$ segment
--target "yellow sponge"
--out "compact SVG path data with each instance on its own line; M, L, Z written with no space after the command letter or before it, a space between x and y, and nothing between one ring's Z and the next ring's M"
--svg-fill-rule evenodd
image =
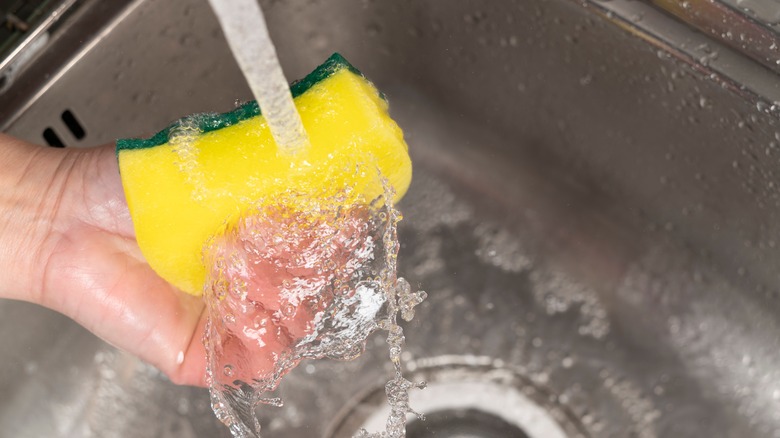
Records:
M185 292L195 295L201 295L206 273L202 253L208 240L258 201L274 199L274 195L290 190L320 196L332 194L345 187L357 187L352 200L369 201L383 192L382 182L377 178L377 170L395 191L395 201L402 197L411 181L411 163L401 130L388 115L388 105L377 89L339 54L335 54L305 78L291 86L295 103L310 140L310 148L292 156L278 151L267 125L254 101L227 113L196 115L178 121L149 139L118 140L117 152L121 177L139 245L150 266L163 278Z

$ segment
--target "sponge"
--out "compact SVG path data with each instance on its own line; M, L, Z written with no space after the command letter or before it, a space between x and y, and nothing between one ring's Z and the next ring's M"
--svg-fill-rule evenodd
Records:
M307 76L290 87L294 101L310 140L310 148L292 155L279 151L256 102L250 102L224 114L203 114L182 118L148 139L126 139L117 141L117 153L121 178L139 246L149 265L163 278L181 290L193 295L201 295L206 275L203 252L210 239L257 203L291 191L316 197L334 194L346 187L355 188L346 202L370 202L391 187L397 202L406 191L411 181L411 163L401 130L388 114L388 105L382 94L356 69L339 54L335 54Z

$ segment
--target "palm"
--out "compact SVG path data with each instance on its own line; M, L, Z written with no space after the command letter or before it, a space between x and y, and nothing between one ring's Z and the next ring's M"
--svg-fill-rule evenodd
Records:
M155 274L145 261L137 245L122 189L113 148L108 146L97 149L67 153L75 154L72 167L59 165L58 170L62 179L62 190L47 190L45 202L54 206L54 213L48 231L41 234L40 272L33 272L33 278L41 278L36 301L69 316L111 344L136 355L158 367L177 383L203 385L205 356L201 341L205 318L203 301L199 298L189 296L175 289Z

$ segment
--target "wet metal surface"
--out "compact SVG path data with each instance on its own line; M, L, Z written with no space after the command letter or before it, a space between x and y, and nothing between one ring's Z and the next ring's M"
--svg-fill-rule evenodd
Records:
M406 367L414 374L457 365L446 377L507 382L547 412L570 437L774 437L780 429L780 308L778 297L780 206L778 167L780 128L775 114L745 95L777 86L763 72L754 88L742 73L743 91L696 61L686 64L647 42L659 41L620 26L604 9L569 1L262 1L287 77L300 77L336 50L341 52L387 93L393 114L404 129L416 167L412 187L400 206L405 218L400 227L399 273L430 294L407 329ZM8 132L43 144L42 131L51 126L68 146L89 145L153 131L185 113L226 110L250 95L204 0L140 0L107 17L100 38L51 70L58 73L34 88L5 122ZM0 302L0 437L220 437L228 434L210 413L206 391L175 387L154 369L110 348L65 318L30 305ZM268 437L320 437L356 426L376 408L365 397L386 381L389 372L384 341L377 335L362 358L350 363L303 363L280 388L286 407L264 409L265 430ZM83 123L86 136L77 140L59 120L67 108Z

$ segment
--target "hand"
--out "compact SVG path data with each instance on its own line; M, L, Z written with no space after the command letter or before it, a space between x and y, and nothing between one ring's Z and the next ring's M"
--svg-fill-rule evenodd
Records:
M112 345L136 355L159 368L178 384L205 386L205 352L201 341L206 317L202 299L182 293L161 279L147 264L139 250L125 200L113 145L89 149L56 149L37 146L0 134L0 187L0 297L30 301L53 309L70 317Z

